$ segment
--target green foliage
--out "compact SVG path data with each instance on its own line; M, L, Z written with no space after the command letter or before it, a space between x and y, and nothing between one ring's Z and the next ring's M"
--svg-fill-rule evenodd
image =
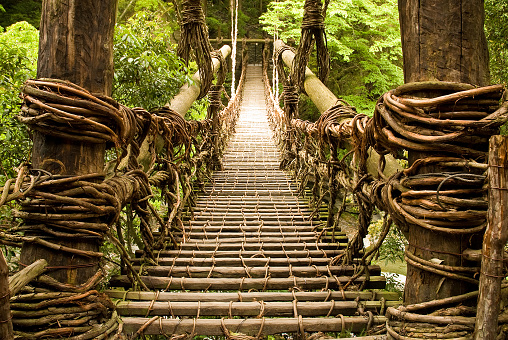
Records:
M339 2L330 2L325 22L329 49L331 60L331 71L328 85L333 92L337 93L341 96L354 96L351 101L360 103L363 111L372 107L372 102L385 92L403 82L402 57L398 20L397 1L393 0L384 1L376 0L350 0ZM286 0L279 2L271 2L266 13L260 19L265 31L272 34L276 28L281 38L286 41L299 41L304 0ZM370 99L359 100L358 96ZM313 64L316 60L311 60L311 69Z
M0 33L0 144L0 154L2 170L1 176L14 176L13 168L17 166L28 157L28 151L30 146L30 142L26 128L15 120L14 116L19 112L21 100L19 96L20 89L23 83L29 78L34 78L36 74L36 67L39 35L35 27L26 22L19 22L7 28L5 32Z
M17 22L21 21L25 21L37 28L39 28L41 12L42 2L41 0L2 0L2 4L0 4L0 13L3 13L0 17L0 26L7 27Z
M508 83L508 4L508 0L485 0L486 22L486 34L489 46L490 58L491 82L494 83Z
M117 25L115 33L115 52L114 56L115 72L113 91L114 98L123 104L131 107L140 106L147 109L162 106L169 101L188 78L185 74L186 70L185 66L177 56L175 50L175 46L169 39L172 32L163 19L153 13L139 12L125 24Z

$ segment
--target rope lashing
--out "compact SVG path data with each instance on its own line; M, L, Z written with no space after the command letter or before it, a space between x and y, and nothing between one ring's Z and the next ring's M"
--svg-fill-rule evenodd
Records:
M208 30L206 24L205 19L200 0L184 0L182 6L181 39L178 46L178 55L188 63L190 59L191 48L194 50L194 57L198 66L200 78L200 92L198 99L203 98L209 90L212 83L213 76L212 59L211 54L212 48L208 39Z
M315 41L316 44L318 73L318 77L322 82L326 82L329 72L330 58L327 47L327 42L324 23L324 19L321 0L306 0L304 7L304 14L301 27L302 31L299 45L296 53L291 72L297 85L301 92L304 92L305 70Z
M44 134L75 141L94 143L112 143L117 147L128 145L132 140L136 131L136 119L133 111L117 103L108 97L93 95L83 88L69 82L53 79L39 79L37 80L27 80L22 90L22 95L24 102L18 119L31 128Z
M402 86L385 94L377 105L374 114L372 127L374 131L369 130L371 145L382 153L388 150L397 157L402 149L414 151L453 154L474 158L478 161L484 161L488 151L488 136L495 134L508 116L508 103L498 106L504 91L504 85L496 85L479 88L475 88L468 84L425 82L408 84ZM421 91L434 91L440 94L433 98L413 98Z

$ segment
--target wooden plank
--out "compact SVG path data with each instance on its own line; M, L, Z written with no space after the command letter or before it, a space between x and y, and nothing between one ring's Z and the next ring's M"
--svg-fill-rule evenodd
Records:
M8 266L3 254L3 251L0 251L0 339L10 340L14 339L13 328L11 318L10 304L9 299L11 295L9 287L9 283L8 278L9 271Z
M279 250L266 250L264 249L232 251L234 250L216 250L170 250L155 252L160 257L168 257L173 256L190 258L195 257L213 257L217 258L222 257L239 257L241 256L245 258L250 257L285 258L289 257L292 258L323 257L332 257L344 254L345 250L331 249L325 249L315 250L311 249L301 250L294 250L290 249L285 251ZM135 253L140 256L143 254L143 250L139 250Z
M243 258L227 258L229 257L221 258L201 257L189 259L190 258L182 258L157 258L157 264L161 266L184 266L188 265L193 266L211 266L214 264L217 266L241 266L244 264L251 267L276 266L287 266L290 264L294 266L328 265L332 258L313 258L309 257L297 258L249 258L251 257ZM136 264L146 262L146 260L139 258L135 258L130 261Z
M328 277L310 278L249 278L185 278L163 277L141 276L142 281L151 289L174 290L235 290L248 290L252 289L261 290L286 290L296 288L304 290L315 289L340 289L340 285L344 285L349 282L350 277L346 276L341 276L333 278ZM365 285L364 289L384 289L387 280L382 276L371 276L369 280ZM131 283L126 275L119 275L111 278L110 283L111 287L131 287ZM354 282L360 284L365 281L365 277L361 276Z
M504 278L504 251L508 238L508 171L504 169L508 168L508 138L504 136L492 136L490 140L489 157L489 196L488 223L483 240L481 272L480 277L478 306L474 337L475 340L493 340L497 338L498 316L500 310L501 292L501 283Z
M125 334L132 334L144 325L147 326L144 330L143 334L147 335L174 334L178 334L213 335L224 335L223 331L221 327L222 320L218 319L171 319L153 318L151 324L149 318L134 318L126 317L122 319ZM300 331L299 318L253 319L224 319L224 324L229 331L237 333L241 333L253 336L259 335L263 336L284 333L296 333ZM342 323L340 318L301 318L304 332L340 332L342 329ZM364 330L367 326L369 319L368 317L355 316L356 317L344 317L344 330L349 330L356 333ZM375 316L373 319L373 326L382 324L386 322L385 316Z
M294 316L295 306L299 316L313 317L335 315L341 314L351 316L355 314L358 310L358 304L354 301L303 302L269 302L258 301L248 302L176 302L122 301L116 305L117 312L122 316L153 316L157 315L164 316L195 316L199 314L201 316L214 316L218 317L237 316L242 316L289 317Z
M239 278L244 277L263 278L268 276L274 278L287 278L291 276L304 277L315 277L323 275L332 275L345 276L343 275L352 276L357 271L357 266L309 266L303 267L299 266L285 267L273 267L269 266L263 267L223 267L219 266L207 267L201 267L189 264L186 266L145 266L141 267L137 266L134 267L136 271L142 271L145 275L154 276L193 277L228 278ZM368 267L369 273L375 276L381 274L381 268L376 265L372 265Z
M347 248L348 243L317 243L313 242L305 243L267 243L269 242L261 243L211 243L189 242L179 244L182 250L187 250L191 249L202 250L266 250L277 250L281 249L290 250L301 250L310 249L314 250L325 249L332 249Z
M113 299L130 300L147 300L183 302L199 301L206 302L227 302L231 301L236 302L243 301L247 302L252 301L293 301L295 297L299 301L319 301L334 300L339 301L360 299L366 303L375 303L382 299L395 303L401 303L401 294L397 292L375 291L335 291L305 292L301 291L289 292L236 292L232 293L220 292L216 292L212 294L199 292L187 292L183 295L182 292L156 292L134 291L106 290L105 293Z

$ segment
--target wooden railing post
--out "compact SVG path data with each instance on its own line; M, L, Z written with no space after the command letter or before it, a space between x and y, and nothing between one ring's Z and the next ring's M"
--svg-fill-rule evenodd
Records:
M11 295L10 293L8 275L9 272L7 264L2 251L0 249L0 339L9 340L14 339L13 330L11 319L11 315L9 299Z
M504 248L508 239L508 169L508 137L498 135L490 137L489 162L489 196L488 225L483 240L481 269L477 315L474 338L476 340L493 340L497 338L498 318L500 307L501 282L504 278L503 272L504 262Z

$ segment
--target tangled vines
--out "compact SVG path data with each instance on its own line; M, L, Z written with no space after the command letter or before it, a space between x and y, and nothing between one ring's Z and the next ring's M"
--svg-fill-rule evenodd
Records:
M24 102L19 120L43 134L67 140L98 144L103 143L120 151L117 158L105 167L108 172L82 175L65 175L25 165L21 166L15 179L9 179L1 190L0 206L16 200L19 206L12 214L23 222L0 230L0 243L16 247L31 244L75 258L75 265L47 267L47 271L61 271L102 267L104 255L100 250L83 250L72 246L76 239L87 240L100 244L107 239L116 248L132 284L147 290L131 262L132 250L128 237L139 231L145 257L156 262L155 250L178 246L173 232L183 228L180 218L185 208L190 210L196 193L192 185L202 186L217 162L234 127L238 115L245 75L243 71L237 94L224 109L221 99L222 85L226 75L223 71L218 78L219 91L209 118L202 121L187 121L178 113L166 106L149 112L140 108L130 109L105 96L97 96L74 84L58 80L43 79L27 81L23 89ZM80 286L63 284L47 276L41 276L23 289L22 293L11 298L14 329L21 339L32 339L62 337L73 339L111 338L120 333L114 308L108 298L96 292L95 288L103 276L103 271L99 269L90 281ZM153 186L158 188L167 207L167 212L162 214L150 201ZM136 219L140 225L133 225ZM221 64L225 68L223 57Z
M408 83L387 93L379 100L372 118L358 113L345 102L340 101L323 113L315 123L292 118L278 107L278 101L271 91L265 63L265 93L268 101L271 125L282 149L299 150L291 159L282 161L300 182L300 193L312 184L312 200L317 211L324 200L328 201L328 213L327 228L334 230L339 226L339 218L346 208L348 197L353 197L358 208L358 232L349 245L350 251L344 257L334 259L334 263L349 263L356 257L362 265L347 286L352 287L355 277L368 274L367 266L375 255L387 234L392 220L403 233L416 229L440 234L444 238L458 237L473 249L481 248L482 235L487 224L487 180L489 137L499 133L499 129L508 119L508 102L504 100L505 86L497 85L478 88L470 85L444 82ZM390 309L390 319L387 325L389 334L396 339L440 338L468 338L474 329L475 307L454 307L467 299L438 301L425 307L419 305ZM444 250L433 244L423 248L413 236L404 253L409 267L441 277L441 281L458 280L467 283L474 291L478 286L479 265L464 265L464 254ZM386 212L382 231L377 243L360 254L374 207ZM392 174L386 172L387 163L396 161L392 157L409 161L410 167ZM285 75L280 55L285 51L278 51L273 60L280 74ZM506 320L501 319L500 339L506 331ZM286 131L295 131L295 137L287 144ZM468 321L462 326L450 326L462 318ZM380 155L379 161L372 161L373 149ZM409 310L423 313L410 316ZM444 255L447 261L436 261ZM422 93L431 94L425 98Z
M211 54L212 48L208 39L208 30L206 24L205 19L200 0L184 0L182 4L181 19L181 39L178 46L178 55L188 63L190 56L191 48L194 49L194 56L199 69L201 79L200 94L198 99L203 98L208 92L212 84L213 77L212 66L212 58Z
M306 0L304 7L304 14L301 27L301 36L300 41L291 72L296 84L302 93L304 90L305 71L314 42L316 43L316 58L318 66L318 76L321 81L325 82L328 77L330 60L327 44L324 22L323 6L321 0Z

